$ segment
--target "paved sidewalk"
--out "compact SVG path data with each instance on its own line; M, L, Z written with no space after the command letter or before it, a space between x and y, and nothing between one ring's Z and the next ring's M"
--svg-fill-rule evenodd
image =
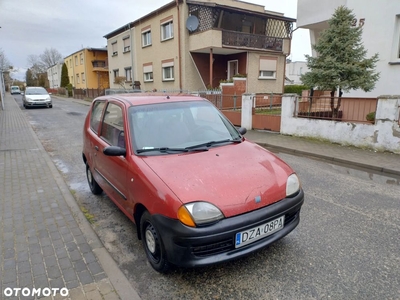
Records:
M62 177L41 144L20 108L11 95L7 92L4 103L4 110L0 110L0 293L0 299L33 299L38 298L51 299L140 299L98 238L81 212Z
M260 130L250 130L245 135L246 138L274 151L279 151L294 154L301 156L306 156L313 157L347 165L351 165L357 167L366 168L377 172L381 172L400 176L400 154L396 154L387 152L376 152L371 150L367 150L350 146L343 146L322 141L312 139L282 135L278 133L274 133Z

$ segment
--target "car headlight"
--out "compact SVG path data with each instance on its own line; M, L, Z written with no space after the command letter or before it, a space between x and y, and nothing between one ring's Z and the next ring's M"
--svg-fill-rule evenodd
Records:
M216 222L224 217L221 211L214 205L207 202L195 202L187 204L180 207L178 211L178 219L184 224L191 227L195 227L198 225L204 225L210 223Z
M296 174L292 174L288 177L286 185L286 196L290 196L299 191L300 187L300 182L298 177Z
M26 98L25 97L26 101L30 102L33 101L31 98L27 97Z

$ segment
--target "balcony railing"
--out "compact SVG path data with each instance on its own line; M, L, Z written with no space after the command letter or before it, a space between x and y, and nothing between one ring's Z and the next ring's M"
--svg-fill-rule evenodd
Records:
M96 61L92 61L93 68L108 68L108 66L106 62L107 61L94 60Z
M260 35L230 31L222 30L222 44L226 46L242 47L251 48L264 49L278 51L282 51L283 43L283 39L281 38L270 37L262 35Z

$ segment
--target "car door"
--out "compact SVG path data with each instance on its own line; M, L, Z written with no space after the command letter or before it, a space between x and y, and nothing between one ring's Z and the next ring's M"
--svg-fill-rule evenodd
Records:
M99 128L100 132L99 137L97 140L97 145L94 145L97 152L95 159L95 163L96 171L101 178L102 183L101 186L106 193L122 210L126 212L127 206L127 199L128 195L127 191L126 178L128 163L124 156L106 156L103 152L106 147L115 146L125 148L125 134L124 107L121 103L112 101L107 103Z

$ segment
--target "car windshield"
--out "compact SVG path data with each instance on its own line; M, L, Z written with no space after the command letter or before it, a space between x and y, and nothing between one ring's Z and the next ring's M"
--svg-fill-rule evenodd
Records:
M26 91L26 95L46 95L48 94L46 90L44 88L38 87L36 88L27 88Z
M131 139L137 153L149 153L153 151L161 153L175 153L179 150L186 151L193 151L197 149L204 149L213 146L223 145L227 143L240 141L240 135L234 126L210 103L204 100L196 101L174 102L153 104L129 107L129 118L132 134Z

